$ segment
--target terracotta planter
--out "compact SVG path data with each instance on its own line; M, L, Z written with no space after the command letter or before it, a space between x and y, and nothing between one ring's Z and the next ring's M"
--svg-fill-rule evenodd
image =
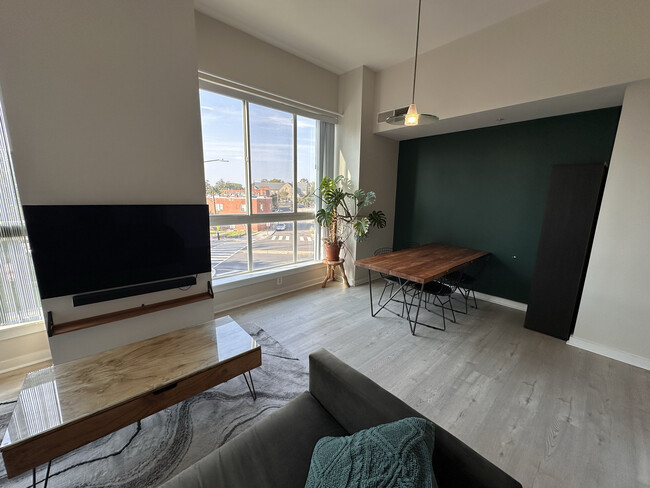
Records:
M337 261L339 260L340 252L340 246L337 244L330 244L324 243L326 258L329 261Z

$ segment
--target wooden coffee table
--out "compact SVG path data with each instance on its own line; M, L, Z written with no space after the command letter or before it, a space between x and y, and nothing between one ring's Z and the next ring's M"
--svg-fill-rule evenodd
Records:
M250 371L261 365L261 347L231 317L227 316L197 326L179 330L76 360L32 372L27 375L0 447L9 479L32 468L35 486L36 467L77 448L237 376L243 375L254 399L256 395Z

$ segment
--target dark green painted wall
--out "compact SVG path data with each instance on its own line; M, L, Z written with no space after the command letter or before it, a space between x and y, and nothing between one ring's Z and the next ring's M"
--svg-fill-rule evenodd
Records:
M406 141L400 142L398 171L394 248L407 247L407 243L416 242L421 244L437 242L491 251L493 254L476 289L485 293L521 302L527 302L535 261L552 165L603 162L610 161L621 108L612 108Z

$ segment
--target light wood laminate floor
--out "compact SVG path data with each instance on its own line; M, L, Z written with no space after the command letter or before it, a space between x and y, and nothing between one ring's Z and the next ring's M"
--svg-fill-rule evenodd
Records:
M330 283L327 288L314 287L225 312L241 324L255 323L306 362L310 352L320 347L325 347L452 433L520 481L525 487L544 488L650 487L650 372L568 346L564 342L523 328L524 313L483 301L468 316L458 315L458 324L448 324L446 332L418 327L416 337L411 335L406 321L383 311L374 319L369 314L367 285L347 289L338 283ZM0 376L0 402L15 398L27 371L50 365L43 363L27 369ZM374 281L374 290L381 291L381 282Z
M367 285L347 289L333 283L325 289L315 287L226 312L241 324L256 323L306 362L310 351L324 347L451 432L528 487L541 488L650 487L650 372L569 346L565 342L523 328L525 313L491 303L479 302L479 310L471 310L469 315L459 315L457 324L448 324L446 332L419 327L413 337L406 321L383 311L374 319L369 314ZM374 281L374 289L379 292L383 282Z

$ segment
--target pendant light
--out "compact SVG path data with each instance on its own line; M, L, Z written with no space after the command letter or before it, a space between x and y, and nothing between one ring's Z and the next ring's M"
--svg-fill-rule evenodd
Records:
M390 116L386 120L389 124L396 125L412 126L430 124L438 120L437 116L429 114L418 114L415 102L415 92L416 82L417 62L419 38L420 18L422 0L419 0L418 7L416 38L413 78L412 100L410 105L406 114Z

